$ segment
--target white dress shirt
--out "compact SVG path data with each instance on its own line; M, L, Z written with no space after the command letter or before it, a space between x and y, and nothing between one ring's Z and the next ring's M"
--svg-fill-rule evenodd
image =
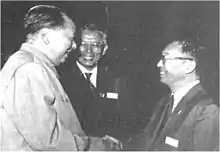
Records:
M86 79L86 77L85 73L92 73L92 74L90 78L91 83L96 87L97 85L97 68L98 70L97 66L95 67L91 70L89 70L84 67L77 61L76 62L76 63L79 69L80 69Z
M186 85L175 92L173 94L174 99L174 103L172 109L172 113L173 111L176 107L180 101L183 97L185 95L186 95L187 92L193 87L199 83L201 82L198 80L196 80L191 83L187 85Z

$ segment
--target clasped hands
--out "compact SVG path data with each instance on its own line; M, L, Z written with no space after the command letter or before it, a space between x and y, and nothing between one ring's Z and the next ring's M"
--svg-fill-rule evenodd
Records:
M122 144L121 142L113 137L106 135L105 136L101 138L97 137L90 137L86 136L82 137L83 136L74 135L74 138L76 142L76 146L78 151L110 151L121 150L123 149Z
M116 139L113 137L106 135L102 138L104 143L108 148L109 146L109 150L122 150L123 148L122 143L117 139Z

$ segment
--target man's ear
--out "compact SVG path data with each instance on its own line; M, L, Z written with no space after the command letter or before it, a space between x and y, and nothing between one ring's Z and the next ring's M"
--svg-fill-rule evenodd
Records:
M50 30L48 29L44 29L40 30L40 34L39 32L40 37L42 40L46 45L49 44L49 36Z
M195 71L196 67L196 62L194 61L189 61L187 65L186 72L187 73L193 73L191 72Z
M107 51L108 47L107 43L106 45L105 43L102 53L102 55L105 55Z

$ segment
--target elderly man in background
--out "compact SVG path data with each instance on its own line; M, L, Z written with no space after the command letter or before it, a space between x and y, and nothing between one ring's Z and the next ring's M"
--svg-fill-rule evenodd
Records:
M75 25L71 19L62 11L58 7L46 5L38 5L30 9L26 15L24 21L24 26L26 34L26 40L18 51L11 56L5 64L0 74L0 116L1 120L0 145L0 150L33 151L45 151L58 150L62 151L69 150L73 151L78 150L113 150L117 147L115 142L107 137L102 138L88 137L81 128L80 124L74 110L71 105L70 101L58 79L59 77L55 68L59 64L64 62L68 55L76 46L74 39L75 35Z
M102 136L106 134L113 136L120 139L129 137L127 136L132 133L132 128L126 128L123 123L135 114L135 101L133 92L134 88L132 88L131 81L128 76L118 75L115 70L109 70L108 66L104 65L100 62L106 54L108 50L107 37L107 32L96 24L92 23L88 23L81 29L79 39L80 37L80 43L78 48L66 62L58 68L58 71L60 76L60 80L63 86L69 97L78 117L83 129L86 134L94 136Z

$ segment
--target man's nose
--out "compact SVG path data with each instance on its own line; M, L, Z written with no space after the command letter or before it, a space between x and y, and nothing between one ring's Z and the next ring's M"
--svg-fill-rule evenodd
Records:
M75 42L74 40L72 44L72 49L76 49L77 47L76 43Z
M92 51L92 45L87 45L86 53L91 53Z
M160 59L157 64L157 67L162 67L163 65L162 60Z

